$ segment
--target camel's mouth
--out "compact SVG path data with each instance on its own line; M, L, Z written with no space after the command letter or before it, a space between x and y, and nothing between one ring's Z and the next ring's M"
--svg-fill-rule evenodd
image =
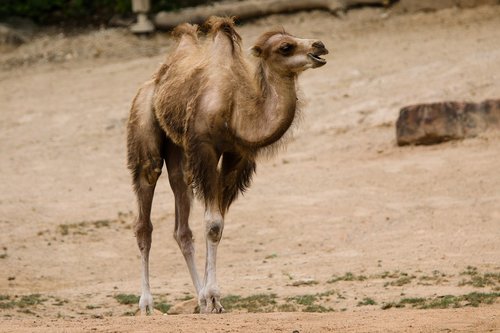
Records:
M325 50L327 49L323 49L327 52L322 52L308 53L308 57L313 61L313 68L319 67L324 65L328 62L326 60L320 57L320 55L326 54L329 52Z

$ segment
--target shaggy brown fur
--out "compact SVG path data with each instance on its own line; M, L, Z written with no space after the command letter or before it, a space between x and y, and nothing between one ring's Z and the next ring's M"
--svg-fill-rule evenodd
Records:
M236 197L249 186L256 167L255 159L259 151L278 141L291 125L295 117L297 103L295 83L297 75L303 70L321 66L326 62L318 56L328 53L321 42L296 38L283 31L266 32L258 40L252 51L258 58L254 71L243 56L240 35L236 32L233 19L212 17L205 23L209 27L208 38L201 41L198 37L198 26L183 24L174 29L173 34L179 44L149 82L144 84L133 101L128 126L128 164L133 176L133 181L139 204L139 216L135 228L138 242L143 258L143 271L146 277L152 227L150 220L151 203L155 186L165 160L167 167L170 183L176 199L176 225L174 234L188 263L193 281L199 293L210 287L210 272L206 273L205 286L201 286L195 270L191 265L191 232L188 225L189 210L192 190L205 204L210 217L215 206L221 218L207 221L207 242L213 239L216 245L222 234L223 217ZM149 281L141 297L141 310L148 301ZM214 297L213 305L219 312L218 295L200 295L200 297Z

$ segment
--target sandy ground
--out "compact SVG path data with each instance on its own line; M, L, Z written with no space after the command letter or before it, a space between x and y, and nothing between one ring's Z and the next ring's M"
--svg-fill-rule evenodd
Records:
M121 45L123 52L99 53L101 57L62 57L55 62L28 62L21 67L11 59L39 52L37 41L0 57L3 70L0 74L0 331L132 331L309 332L332 331L355 332L477 332L500 331L500 304L497 297L500 287L500 133L489 133L471 139L432 146L396 147L394 124L400 107L414 103L448 100L480 100L500 97L500 6L395 16L376 9L354 10L342 19L320 12L270 17L245 24L239 30L247 46L270 26L282 25L293 34L321 39L331 51L326 67L304 73L300 79L305 105L302 119L286 149L275 157L261 160L252 189L235 203L227 217L218 260L218 278L223 295L267 295L271 302L259 304L251 311L276 311L271 313L245 314L245 307L220 316L183 315L176 316L126 317L138 307L117 302L116 294L140 294L139 254L131 228L136 209L125 160L125 126L130 102L141 82L149 78L172 43L167 37L132 41L153 51L134 56L134 48ZM157 187L153 211L154 232L151 259L151 285L157 301L174 304L195 294L184 261L173 239L173 200L166 177L162 177ZM203 268L204 252L202 209L195 203L191 225L196 237L198 266ZM478 305L468 298L474 292L492 296L489 301ZM437 309L448 294L455 297L454 308ZM120 30L107 36L112 47L114 36L124 33ZM308 305L297 296L313 297ZM83 48L72 37L72 48ZM420 299L415 306L403 299ZM46 54L51 52L50 43L45 42Z

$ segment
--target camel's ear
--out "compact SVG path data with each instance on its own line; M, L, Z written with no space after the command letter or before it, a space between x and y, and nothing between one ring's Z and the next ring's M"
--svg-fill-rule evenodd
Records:
M262 49L258 46L253 46L250 50L251 54L256 57L260 57L262 54Z

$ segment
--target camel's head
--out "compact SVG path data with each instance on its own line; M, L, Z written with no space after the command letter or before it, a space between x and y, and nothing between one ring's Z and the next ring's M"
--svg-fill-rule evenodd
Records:
M255 44L251 49L252 54L260 58L267 63L270 68L282 73L299 73L307 69L320 67L326 64L326 60L320 57L328 53L328 51L320 40L298 38L283 31L272 31L263 34L258 39Z

